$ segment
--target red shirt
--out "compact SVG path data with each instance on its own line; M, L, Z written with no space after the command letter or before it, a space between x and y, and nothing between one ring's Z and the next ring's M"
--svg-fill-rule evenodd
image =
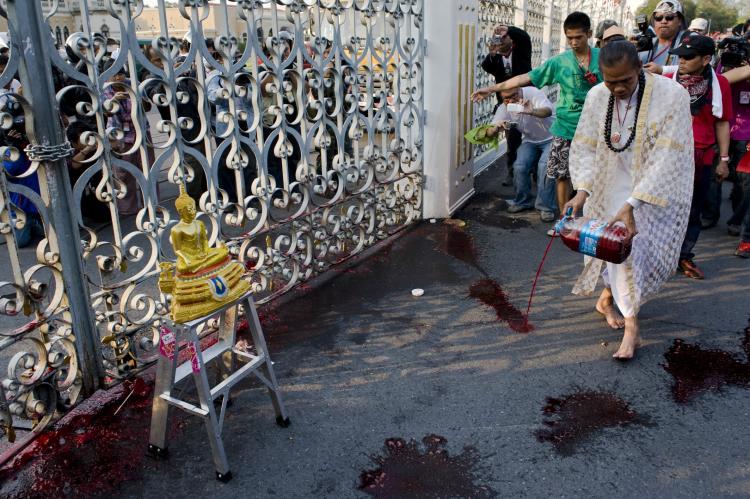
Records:
M694 143L696 149L707 150L703 158L703 164L708 165L713 163L714 152L712 147L716 142L715 123L718 121L729 121L732 117L732 95L730 86L728 80L722 75L716 75L722 95L722 115L721 119L715 117L712 113L712 107L710 101L705 104L700 110L698 114L692 116L693 127ZM667 74L666 77L672 78L674 74Z

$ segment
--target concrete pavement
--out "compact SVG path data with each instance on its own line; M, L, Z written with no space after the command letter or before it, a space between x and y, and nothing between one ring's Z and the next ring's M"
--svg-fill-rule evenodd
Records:
M741 345L750 315L750 262L731 255L737 242L720 226L701 235L696 261L707 273L704 282L674 276L660 296L642 308L643 345L634 361L623 364L610 359L621 338L593 310L594 299L570 295L571 284L581 267L581 258L556 240L541 278L529 320L534 330L523 334L513 323L525 309L531 282L549 238L535 211L508 216L501 198L511 193L500 186L500 168L496 167L476 179L479 195L455 217L468 222L463 229L440 222L420 224L367 260L289 302L263 310L264 328L293 425L286 429L276 427L268 395L250 380L237 390L224 427L224 439L234 478L227 484L215 482L204 428L195 420L182 418L165 463L141 459L107 483L106 476L90 477L106 484L93 492L120 497L394 497L687 497L718 497L750 494L750 391L750 367ZM128 445L146 447L147 408L126 424L144 426ZM103 476L134 454L102 451ZM28 484L20 467L15 485L7 481L0 491L18 495ZM412 297L412 288L424 288L424 297ZM476 289L494 295L483 302ZM720 359L708 370L702 360ZM79 484L71 482L66 491L74 494Z

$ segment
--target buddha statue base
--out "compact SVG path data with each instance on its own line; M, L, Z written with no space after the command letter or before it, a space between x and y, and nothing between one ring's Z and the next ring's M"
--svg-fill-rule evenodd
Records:
M160 277L160 288L164 290L171 288L173 299L171 315L173 321L177 323L184 323L207 315L222 307L225 303L233 301L245 294L250 288L250 283L242 279L245 270L243 266L227 256L223 261L215 265L192 274L175 273L172 281L163 271ZM166 281L167 286L162 287L162 281Z

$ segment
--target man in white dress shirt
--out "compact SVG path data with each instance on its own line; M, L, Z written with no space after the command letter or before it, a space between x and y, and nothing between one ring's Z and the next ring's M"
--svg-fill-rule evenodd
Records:
M552 137L550 128L554 120L552 104L542 90L532 87L527 87L501 91L502 103L498 106L493 121L494 127L488 130L489 137L496 134L499 129L508 130L514 128L521 132L522 140L513 167L513 180L516 194L514 199L509 201L508 212L515 213L536 208L540 213L541 221L550 222L555 219L555 181L545 175ZM537 176L537 193L535 200L531 193L531 173L536 164Z

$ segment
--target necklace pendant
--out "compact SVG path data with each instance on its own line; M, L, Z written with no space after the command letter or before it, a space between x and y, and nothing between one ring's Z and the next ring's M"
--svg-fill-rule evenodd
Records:
M614 132L611 136L611 142L618 145L621 139L621 134L618 132Z

